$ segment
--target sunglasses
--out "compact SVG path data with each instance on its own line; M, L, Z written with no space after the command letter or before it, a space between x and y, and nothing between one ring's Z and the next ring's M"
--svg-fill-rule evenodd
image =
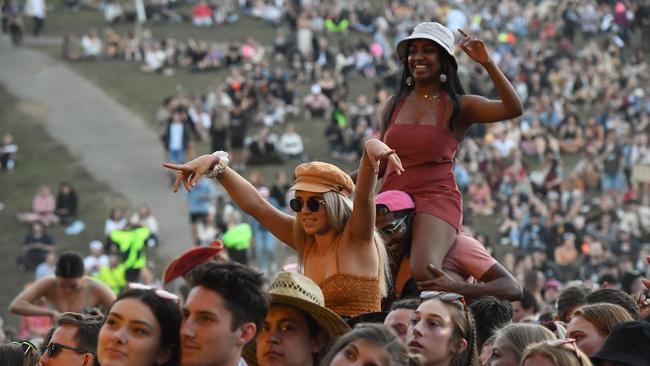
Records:
M176 295L172 293L162 289L158 289L150 286L138 283L129 283L128 286L129 289L144 290L150 290L155 292L157 296L158 296L164 299L170 300L175 302L179 302L180 298Z
M391 224L390 225L380 229L380 230L383 234L387 236L391 236L398 232L400 228L405 222L407 218L411 215L406 215L397 221Z
M570 338L565 338L563 339L549 340L545 342L544 343L549 345L553 347L556 347L570 344L572 349L575 356L579 362L580 365L583 366L583 361L578 350L576 343L576 339Z
M463 295L457 293L437 291L422 291L419 297L423 300L434 299L438 299L445 302L455 302L459 303L462 307L465 314L466 319L468 326L471 326L469 315L469 311L467 307L466 302Z
M306 200L306 205L309 211L313 212L317 212L321 206L325 207L326 203L324 200L311 197ZM302 211L304 204L302 200L297 198L294 198L290 200L289 204L292 210L297 213Z
M77 353L80 354L93 353L88 351L72 347L57 343L51 342L53 343L49 343L46 349L47 354L49 358L54 358L64 349L72 351Z
M28 353L37 351L35 346L31 343L26 341L15 341L10 343L13 344L20 345L22 348L24 358Z

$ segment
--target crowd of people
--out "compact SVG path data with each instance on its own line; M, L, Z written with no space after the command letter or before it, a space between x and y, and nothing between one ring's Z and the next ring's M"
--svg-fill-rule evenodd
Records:
M592 289L583 285L570 286L561 292L556 314L536 314L521 319L509 301L490 296L474 299L469 306L464 296L457 293L428 291L396 301L383 311L361 314L346 320L327 306L327 296L311 278L296 272L280 272L271 282L251 267L220 257L221 248L198 247L190 250L169 264L165 272L166 281L182 277L184 285L180 296L157 287L132 282L117 296L106 286L84 275L84 263L80 255L72 252L63 253L57 262L55 274L28 288L13 301L10 310L41 321L41 335L29 340L17 337L0 344L0 359L3 365L125 365L134 366L175 365L305 365L415 365L528 365L582 366L595 365L646 366L650 361L647 345L650 340L649 306L639 307L630 295L615 289ZM41 296L56 305L50 308L40 305Z
M232 167L241 172L246 167L246 153L257 161L258 146L245 150L247 131L257 125L278 129L276 115L309 117L321 121L331 157L352 160L360 158L364 140L382 135L382 109L399 78L399 66L390 41L401 38L420 19L443 19L450 27L463 26L481 36L494 52L493 59L510 79L524 105L524 115L499 124L473 126L464 137L455 159L454 174L465 201L463 229L478 237L526 287L538 290L575 279L628 289L645 273L644 256L648 251L650 193L646 179L647 126L650 104L645 87L647 66L645 53L648 10L646 2L599 4L573 2L561 5L561 18L551 16L551 3L507 3L481 8L472 2L439 7L391 2L371 22L372 40L359 46L360 52L349 52L344 41L336 46L326 37L332 32L324 23L333 8L320 14L307 6L284 15L288 31L279 31L263 62L245 61L242 67L231 66L227 80L200 97L189 98L183 93L166 101L161 118L163 122L180 104L187 127L206 130L203 136L211 139L211 150L229 150ZM496 95L485 74L470 63L459 62L459 71L467 90L483 95ZM379 80L374 95L348 95L350 77L372 76ZM350 32L362 32L355 11L344 9L341 16L350 22ZM276 146L277 137L266 127L253 136L266 136L264 146ZM359 66L365 50L370 56L373 72L367 74ZM295 84L311 85L305 95L297 95ZM267 66L277 57L286 61L284 67ZM537 294L540 305L547 303ZM499 229L490 228L486 221Z

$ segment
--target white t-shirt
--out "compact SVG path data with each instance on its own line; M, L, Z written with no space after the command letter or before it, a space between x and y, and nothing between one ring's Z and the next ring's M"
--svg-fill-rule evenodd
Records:
M171 123L170 128L169 144L168 149L171 150L183 150L183 123L175 123Z

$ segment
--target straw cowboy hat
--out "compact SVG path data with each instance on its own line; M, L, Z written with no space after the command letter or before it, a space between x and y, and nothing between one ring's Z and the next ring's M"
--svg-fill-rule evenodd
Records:
M299 273L291 272L281 272L271 284L268 291L271 305L281 304L294 307L303 311L313 319L321 328L325 336L326 343L330 343L340 336L348 332L350 328L343 319L334 312L325 307L324 298L321 290L315 282L309 278ZM256 344L255 342L248 345L244 352L244 357L250 366L258 365L256 357Z

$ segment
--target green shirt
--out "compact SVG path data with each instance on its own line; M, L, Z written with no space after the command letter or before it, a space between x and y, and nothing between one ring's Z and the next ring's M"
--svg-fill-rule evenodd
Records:
M223 237L223 242L225 247L234 249L239 250L244 250L249 248L251 243L252 237L252 230L250 225L246 223L242 223L231 228L226 231Z

